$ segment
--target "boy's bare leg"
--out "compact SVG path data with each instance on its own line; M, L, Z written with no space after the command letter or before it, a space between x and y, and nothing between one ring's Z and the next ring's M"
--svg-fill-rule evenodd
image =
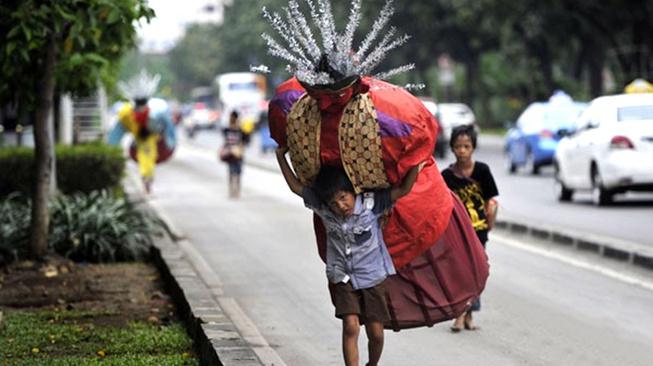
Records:
M346 366L358 366L359 362L358 341L360 326L358 315L355 314L343 315L343 324L342 343L344 360Z
M380 359L382 352L384 344L384 331L383 324L378 321L371 321L364 325L365 327L368 339L368 349L369 361L367 365L372 366L376 366Z

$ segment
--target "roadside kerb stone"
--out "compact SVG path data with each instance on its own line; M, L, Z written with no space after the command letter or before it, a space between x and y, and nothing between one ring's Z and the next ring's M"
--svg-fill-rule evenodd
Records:
M637 265L648 268L653 268L653 253L644 254L638 253L636 253L633 258L633 262Z
M167 283L171 284L171 293L185 322L188 332L197 344L200 361L200 365L235 365L239 366L248 365L261 365L255 353L239 333L213 297L212 292L186 258L174 260L169 263L165 262L164 256L160 256L160 264L163 272L165 271L168 275ZM168 237L161 241L172 240Z
M604 257L629 263L647 269L653 270L653 249L645 245L631 242L616 238L551 226L544 224L534 225L512 217L505 216L497 220L495 227L496 230L503 231L522 236L531 236L539 240L545 240L560 245L570 246L580 251L592 252Z
M255 352L238 331L233 323L224 312L214 297L214 293L219 292L215 287L221 285L218 280L210 280L210 286L204 281L212 277L200 272L205 268L196 268L197 262L189 258L189 252L183 250L183 245L190 244L181 242L185 236L171 222L157 205L143 198L138 187L138 178L129 172L124 182L125 190L130 199L146 210L154 213L167 224L166 231L163 236L153 238L154 246L151 251L152 260L159 270L163 280L177 308L179 314L195 344L201 366L261 366L262 364Z
M576 246L578 250L588 251L590 252L599 253L600 255L602 249L600 245L596 243L592 242L589 242L582 239L580 239L576 241Z
M221 364L228 365L251 366L258 366L262 365L258 358L251 348L245 347L223 347L218 344L222 341L216 340L212 341L214 348L219 350Z

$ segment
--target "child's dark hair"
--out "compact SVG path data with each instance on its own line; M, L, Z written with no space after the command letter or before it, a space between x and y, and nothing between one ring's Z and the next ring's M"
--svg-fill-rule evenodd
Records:
M328 204L337 192L343 191L355 194L355 191L351 182L346 173L342 168L333 166L323 165L320 170L313 184L313 188L316 193L322 202Z
M232 110L230 114L230 118L234 119L238 119L239 117L239 112L235 110Z
M455 143L458 137L466 135L470 138L473 148L476 149L477 139L477 133L473 125L462 125L454 128L451 133L451 137L449 143L451 148L453 149Z

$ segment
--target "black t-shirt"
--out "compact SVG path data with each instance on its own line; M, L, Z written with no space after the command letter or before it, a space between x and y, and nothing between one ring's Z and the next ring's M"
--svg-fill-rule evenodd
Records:
M459 197L466 208L471 219L473 227L482 243L486 243L488 236L488 225L485 210L485 205L488 200L498 195L498 190L488 164L476 161L471 176L467 177L457 175L450 166L443 171L442 175L448 187Z

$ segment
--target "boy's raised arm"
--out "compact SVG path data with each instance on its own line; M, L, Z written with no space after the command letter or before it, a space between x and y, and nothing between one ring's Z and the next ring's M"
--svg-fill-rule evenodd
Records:
M288 147L278 147L275 151L278 164L285 179L291 191L301 197L304 186L298 179L290 167L286 159L285 155L288 150Z
M411 168L404 178L400 185L392 188L390 195L393 203L397 201L400 198L408 194L416 181L418 173L420 172L426 163L426 160L421 163Z

